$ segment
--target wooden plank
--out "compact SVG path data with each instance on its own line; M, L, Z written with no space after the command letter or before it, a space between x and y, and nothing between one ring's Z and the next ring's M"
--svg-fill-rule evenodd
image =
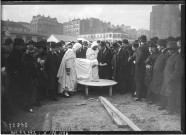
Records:
M107 106L102 100L101 102L104 106L110 115L113 120L117 125L119 128L125 127L127 124L120 120L120 118Z
M116 108L109 102L111 101L109 101L103 97L101 96L98 98L103 102L108 105L111 110L116 114L124 121L135 131L141 131L141 129L140 129L128 118L123 114Z

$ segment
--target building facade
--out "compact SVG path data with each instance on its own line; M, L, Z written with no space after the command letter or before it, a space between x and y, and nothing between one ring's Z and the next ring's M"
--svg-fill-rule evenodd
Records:
M27 26L23 26L20 22L6 21L2 20L1 23L2 23L1 38L1 43L4 43L6 38L11 38L13 40L16 38L21 38L26 42L30 40L36 41L36 42L41 40L43 39L47 39L48 35L44 34L41 34L31 33L28 28L25 27Z
M80 34L80 19L75 19L73 20L72 20L68 22L63 23L63 33L64 35L77 36Z
M171 4L169 5L161 5L153 6L150 15L150 35L151 39L153 37L166 38L170 36L177 37L181 35L181 12L178 4Z
M56 18L50 18L50 16L46 17L43 15L44 16L38 15L37 16L33 16L33 17L30 23L30 32L40 34L49 34L47 35L56 34L61 34L62 36L63 32L63 25L62 23L58 23L58 22Z
M88 40L91 41L99 40L102 41L107 41L111 42L121 40L130 38L128 37L130 36L126 33L111 32L107 32L103 33L99 33L91 34L79 35L79 38L83 38Z
M99 33L108 32L112 30L114 30L114 28L112 28L112 26L110 22L104 22L99 19L95 18L88 18L84 19L75 19L68 22L65 22L63 26L63 31L64 35L76 36L81 35L89 34L94 33ZM116 28L117 30L117 27Z

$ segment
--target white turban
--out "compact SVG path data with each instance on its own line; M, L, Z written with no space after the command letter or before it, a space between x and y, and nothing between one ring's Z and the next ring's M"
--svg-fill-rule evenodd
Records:
M98 46L98 43L95 41L94 41L91 46L92 49L94 46Z
M79 43L75 43L72 48L74 51L75 52L83 46Z

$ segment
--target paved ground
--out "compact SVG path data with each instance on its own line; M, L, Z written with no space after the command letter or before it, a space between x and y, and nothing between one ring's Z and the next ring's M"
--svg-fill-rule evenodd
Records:
M115 107L128 117L131 120L141 129L145 131L180 131L181 127L180 120L180 114L170 115L163 115L163 111L158 111L158 106L154 105L149 106L143 101L133 101L130 94L121 95L114 92L112 97L108 97L108 90L104 90L102 91L98 90L92 91L90 89L89 97L85 97L84 90L75 95L70 98L58 97L58 102L50 101L44 102L42 107L38 108L34 108L34 113L29 113L21 112L15 116L11 116L9 123L27 123L28 127L16 127L11 130L24 130L41 131L44 123L46 114L50 114L51 118L50 122L51 122L50 130L56 131L117 131L129 131L129 128L118 128L109 115L99 100L99 96L107 97Z

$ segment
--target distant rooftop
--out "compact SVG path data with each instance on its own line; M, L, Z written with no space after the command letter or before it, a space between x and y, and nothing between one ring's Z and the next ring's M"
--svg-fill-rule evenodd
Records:
M21 24L20 23L7 20L8 21L1 20L2 26L14 27L19 28L27 28L25 27Z

